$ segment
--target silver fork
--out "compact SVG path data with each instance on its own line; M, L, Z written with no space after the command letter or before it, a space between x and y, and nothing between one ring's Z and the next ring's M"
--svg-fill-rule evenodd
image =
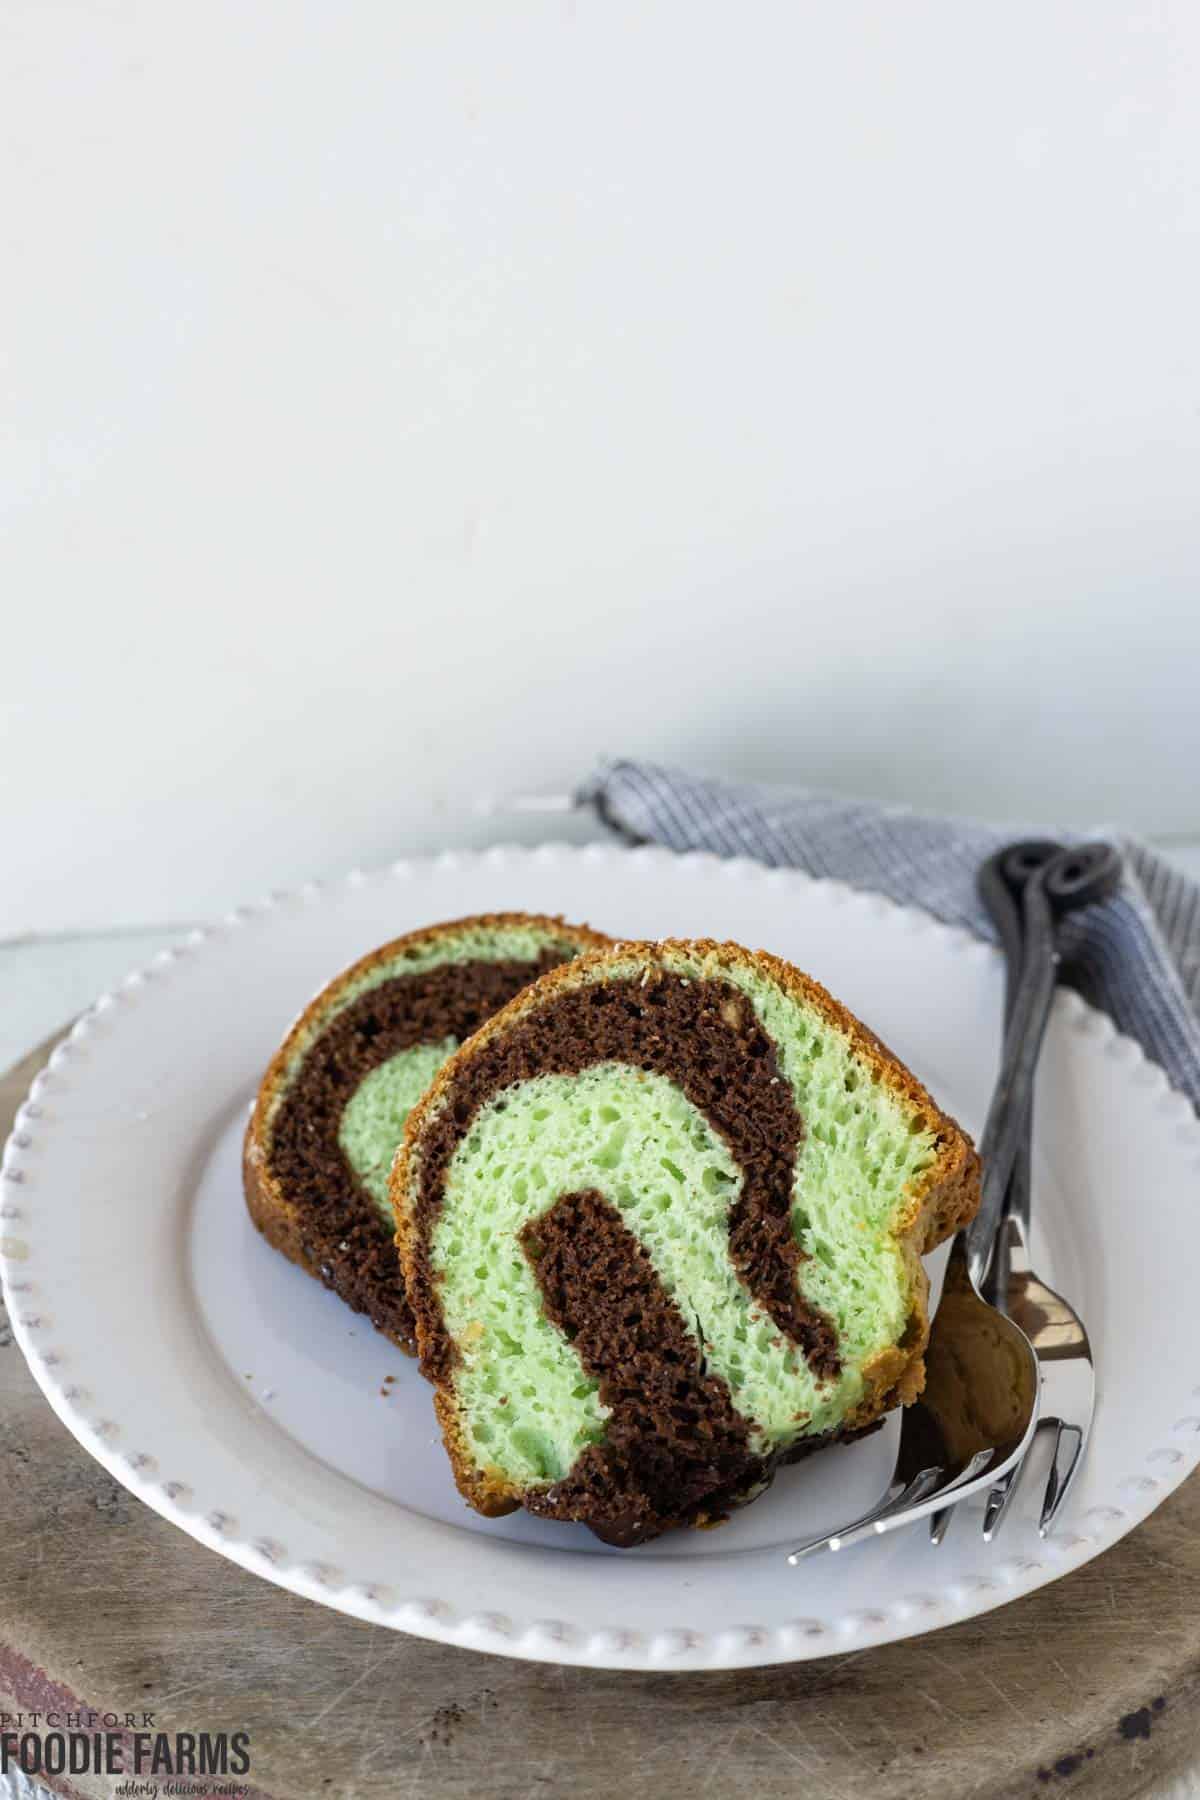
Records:
M871 1510L832 1532L813 1537L792 1549L787 1560L793 1565L825 1547L837 1551L866 1537L898 1528L930 1513L943 1518L953 1506L984 1488L998 1489L1020 1466L1037 1426L1040 1387L1038 1360L1025 1333L981 1292L1014 1158L1020 1142L1019 1125L1026 1115L1042 1031L1027 1043L1013 1029L1006 1038L1001 1070L980 1145L984 1174L979 1218L983 1231L974 1241L968 1229L955 1236L925 1354L926 1380L921 1398L902 1413L895 1468L886 1493ZM985 1242L988 1254L980 1260L979 1246Z
M894 1529L932 1512L932 1540L941 1542L953 1507L985 1486L991 1488L983 1530L989 1539L1004 1516L1036 1425L1041 1386L1051 1386L1057 1430L1053 1465L1043 1511L1043 1530L1048 1530L1080 1465L1090 1423L1094 1378L1086 1332L1065 1301L1031 1274L1019 1212L1008 1210L1010 1182L1019 1163L1018 1186L1028 1195L1027 1161L1034 1074L1051 1007L1059 959L1054 924L1064 913L1112 891L1121 872L1116 853L1104 844L1066 853L1056 846L1042 846L1038 865L1023 874L1023 938L1017 913L1012 916L1020 943L1019 977L1014 977L1001 1067L980 1146L985 1177L977 1220L956 1238L926 1356L931 1375L941 1357L950 1299L952 1320L967 1288L976 1303L972 1316L975 1342L962 1386L967 1396L1004 1377L1001 1360L986 1351L993 1333L1012 1357L1015 1343L998 1329L1006 1314L992 1304L1001 1292L1014 1317L1018 1311L1034 1326L1042 1354L1038 1355L1022 1330L1015 1332L1029 1359L1012 1365L1034 1370L1030 1425L1019 1446L984 1461L980 1469L958 1470L950 1459L930 1460L908 1483L903 1478L927 1429L920 1416L937 1381L928 1377L924 1405L908 1409L902 1419L896 1471L887 1493L872 1511L835 1532L812 1539L789 1554L791 1563L823 1547L840 1548L870 1533ZM950 1359L967 1351L970 1332L950 1338Z
M1094 1362L1085 1325L1068 1301L1035 1274L1028 1253L1031 1200L1032 1099L1017 1146L984 1291L994 1304L1022 1327L1037 1356L1041 1385L1040 1430L1054 1431L1054 1444L1039 1519L1041 1536L1051 1531L1086 1454L1095 1406ZM988 860L980 870L979 891L996 926L1006 958L1006 1028L1011 1029L1027 960L1041 957L1049 964L1051 994L1060 959L1055 925L1068 912L1108 897L1120 883L1121 859L1109 845L1093 845L1070 851L1053 842L1039 840L1007 847ZM1024 1467L1021 1462L993 1486L984 1512L983 1533L990 1542L1006 1516ZM941 1543L955 1509L946 1507L931 1518L931 1538Z
M836 1550L909 1522L996 1483L1020 1463L1036 1429L1038 1396L1037 1361L1023 1331L979 1296L969 1272L965 1233L955 1239L926 1353L926 1384L922 1396L903 1413L895 1469L887 1492L874 1508L837 1530L806 1541L788 1553L792 1565L824 1547Z

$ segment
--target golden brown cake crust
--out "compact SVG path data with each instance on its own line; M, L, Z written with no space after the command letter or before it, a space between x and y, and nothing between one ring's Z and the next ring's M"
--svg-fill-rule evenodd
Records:
M414 1305L418 1351L424 1360L434 1350L433 1311L437 1299L419 1293L417 1242L410 1199L418 1188L421 1138L463 1070L495 1039L549 1001L608 967L615 972L641 959L657 965L665 958L684 956L715 975L736 968L765 975L799 1003L815 1011L847 1040L853 1053L935 1138L935 1159L912 1186L892 1234L909 1279L910 1313L902 1338L864 1366L865 1394L843 1425L847 1434L868 1427L890 1408L916 1400L924 1385L924 1352L929 1338L928 1281L921 1258L973 1219L980 1201L980 1164L971 1140L885 1044L817 981L777 955L711 939L618 943L587 953L539 978L492 1018L448 1060L411 1114L391 1175L390 1195L397 1222L396 1240ZM497 1469L478 1469L464 1444L452 1387L436 1384L435 1405L459 1490L473 1508L489 1517L513 1511L521 1504L521 1492Z
M292 1025L267 1067L247 1126L243 1146L243 1189L248 1212L259 1232L276 1249L316 1279L323 1281L320 1255L307 1244L303 1211L287 1193L270 1168L271 1120L288 1085L290 1065L295 1052L315 1037L347 988L379 966L401 957L406 950L428 947L459 936L466 930L495 931L526 928L541 930L586 952L607 946L611 940L587 926L569 924L559 916L504 912L465 917L419 929L389 941L354 962L320 990ZM375 1318L376 1327L407 1353L413 1354L413 1342L384 1318Z

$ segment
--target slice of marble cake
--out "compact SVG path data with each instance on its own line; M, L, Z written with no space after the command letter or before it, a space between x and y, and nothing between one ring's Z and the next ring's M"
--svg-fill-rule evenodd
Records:
M609 941L596 932L549 917L510 913L472 917L414 932L373 951L328 983L296 1021L267 1069L246 1134L243 1161L245 1201L255 1224L272 1245L330 1288L403 1349L414 1350L413 1324L393 1239L395 1227L386 1192L389 1171L408 1113L443 1062L471 1033L536 978L581 952Z
M970 1141L895 1057L821 986L784 961L730 944L683 941L618 945L586 955L529 986L447 1062L411 1116L390 1188L421 1359L461 1493L490 1516L522 1506L541 1516L585 1523L610 1543L637 1544L676 1524L707 1524L764 1487L781 1461L862 1429L921 1390L929 1287L920 1257L972 1217L979 1203L979 1165Z

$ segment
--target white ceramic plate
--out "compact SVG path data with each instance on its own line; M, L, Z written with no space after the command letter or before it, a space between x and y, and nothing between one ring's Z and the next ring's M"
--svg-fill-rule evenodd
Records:
M1100 1403L1090 1460L1056 1536L1041 1543L1032 1520L1039 1479L993 1547L983 1545L976 1516L961 1517L939 1551L921 1527L789 1570L782 1554L797 1537L845 1518L876 1498L890 1469L891 1430L783 1472L770 1494L715 1533L678 1534L635 1552L610 1552L584 1531L528 1519L479 1520L457 1500L434 1429L428 1391L411 1363L257 1237L242 1208L238 1144L259 1073L293 1014L339 967L382 940L434 920L503 907L562 912L622 936L712 935L770 947L812 971L883 1035L970 1130L979 1130L994 1072L1001 993L999 956L972 938L873 896L744 862L606 847L450 854L272 900L193 937L95 1005L37 1079L5 1153L0 1199L0 1267L17 1337L52 1407L91 1453L140 1498L215 1550L282 1586L371 1621L476 1649L592 1666L697 1669L806 1658L889 1641L983 1612L1055 1578L1112 1545L1187 1475L1200 1455L1200 1236L1194 1229L1200 1174L1200 1123L1138 1048L1072 996L1059 997L1047 1041L1038 1104L1036 1256L1048 1277L1078 1301L1097 1349Z

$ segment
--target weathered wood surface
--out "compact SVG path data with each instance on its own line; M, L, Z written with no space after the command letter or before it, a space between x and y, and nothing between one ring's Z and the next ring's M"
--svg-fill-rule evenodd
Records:
M55 1706L153 1710L160 1731L249 1730L252 1791L275 1800L479 1800L524 1800L535 1795L657 1800L677 1795L819 1800L966 1800L1081 1793L1098 1800L1147 1794L1175 1770L1200 1760L1200 1481L1193 1479L1125 1542L1078 1573L980 1620L885 1649L757 1671L693 1676L599 1673L479 1656L361 1624L276 1589L204 1549L128 1495L79 1448L40 1396L0 1316L0 1712ZM0 1082L0 1126L4 1132L48 1044ZM116 1778L73 1777L72 1794L110 1796Z

